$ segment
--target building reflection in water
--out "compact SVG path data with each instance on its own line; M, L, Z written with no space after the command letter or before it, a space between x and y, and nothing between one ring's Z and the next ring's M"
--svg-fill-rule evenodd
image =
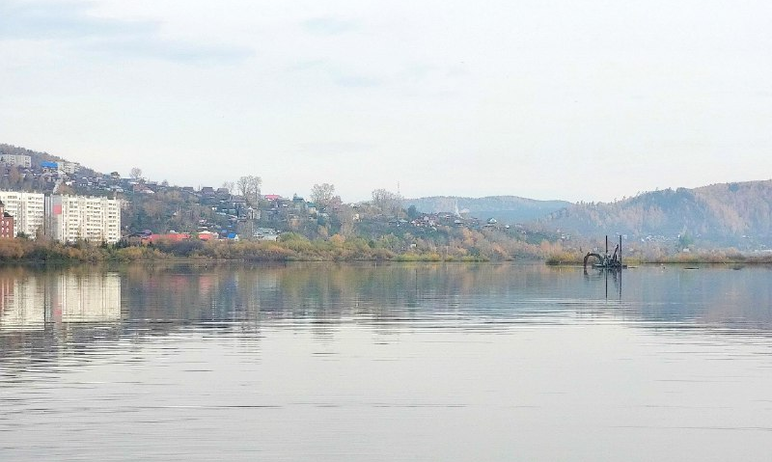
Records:
M16 274L4 272L0 278L0 330L30 330L43 329L47 323L87 323L117 321L121 319L121 279L117 273L92 273L82 274L71 272L33 275L28 273Z

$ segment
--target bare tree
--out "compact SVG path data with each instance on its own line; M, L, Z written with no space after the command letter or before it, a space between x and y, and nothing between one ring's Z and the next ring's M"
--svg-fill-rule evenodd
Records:
M243 176L238 179L236 183L236 187L238 191L245 199L248 205L255 207L257 207L261 191L261 185L262 181L260 177L248 175L250 176Z
M234 182L230 181L225 181L222 186L222 187L227 189L230 194L234 194L236 191L236 185Z
M139 182L142 178L142 171L141 169L137 167L133 167L130 172L130 177L134 180Z
M321 208L325 208L331 205L335 197L335 189L334 185L327 183L320 184L314 184L311 194L311 198L314 203Z
M396 215L401 209L402 197L397 193L391 192L385 189L377 189L372 192L373 205L381 210L382 213Z

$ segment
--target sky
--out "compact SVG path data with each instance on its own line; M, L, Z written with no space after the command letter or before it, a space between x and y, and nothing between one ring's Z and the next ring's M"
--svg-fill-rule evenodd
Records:
M383 188L411 197L454 195L476 197L502 195L574 201L611 201L649 190L772 178L772 3L767 1L657 0L626 2L607 0L386 0L227 0L211 1L193 0L0 0L0 142L48 152L104 172L117 171L127 177L132 167L140 167L147 178L183 186L218 186L248 174L262 177L264 193L308 195L314 183L333 183L344 201L367 200L374 189Z

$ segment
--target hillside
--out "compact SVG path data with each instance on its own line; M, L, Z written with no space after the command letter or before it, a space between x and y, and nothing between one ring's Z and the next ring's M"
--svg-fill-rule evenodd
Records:
M755 249L772 248L772 180L734 183L723 183L691 189L682 188L648 192L635 197L612 203L580 203L553 213L547 218L539 221L534 227L588 236L619 233L636 240L674 241L679 240L685 244L693 243L705 246L733 246L742 249Z
M427 213L452 212L458 211L482 219L494 218L501 223L510 224L526 222L544 217L556 211L572 205L564 201L542 201L513 196L493 196L478 198L443 196L436 196L414 199L406 199L403 203L405 208L415 206L418 211Z
M62 158L43 152L34 151L21 147L14 146L9 144L0 143L0 154L19 155L26 155L31 157L33 165L39 165L41 162L46 161L58 162L65 161Z
M440 229L460 227L475 230L485 227L488 219L495 218L502 230L509 224L525 224L526 239L554 239L548 236L599 238L604 235L624 234L628 241L664 243L670 251L693 245L700 248L735 247L741 250L772 249L772 180L716 184L693 189L680 188L650 192L612 203L570 203L562 201L540 201L514 196L497 196L478 198L440 196L403 200L403 207L430 214L444 213L442 219L450 219L450 225L437 221L439 217L427 217L422 221L412 220L420 215L398 215L373 211L373 220L368 221L365 210L375 205L359 206L356 213L361 219L353 224L349 205L317 216L317 212L286 198L279 209L276 201L263 201L256 218L251 218L242 198L220 188L201 188L200 192L191 188L98 173L83 166L74 174L39 167L42 161L62 162L61 157L0 143L0 154L20 154L32 157L32 169L3 164L0 173L0 189L43 192L50 193L57 184L68 193L117 197L124 201L124 227L130 233L150 229L158 233L171 229L194 232L209 228L224 233L243 228L244 222L255 221L254 225L283 231L292 230L314 237L321 232L323 236L341 233L366 236L369 240L377 235L402 235L403 231L422 238L425 224L432 233ZM460 221L449 217L457 212L462 216ZM450 239L445 235L428 240Z

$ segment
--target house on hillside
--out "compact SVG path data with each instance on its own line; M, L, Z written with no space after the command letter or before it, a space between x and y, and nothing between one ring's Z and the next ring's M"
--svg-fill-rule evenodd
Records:
M135 184L131 187L134 193L149 194L155 194L155 192L146 185L141 183L139 184Z
M165 234L144 234L140 236L142 244L154 243L160 241L175 242L179 242L185 240L190 239L190 233L181 233L172 232Z
M317 216L318 212L318 210L315 203L310 202L306 202L306 206L309 217L313 217Z
M270 228L257 228L254 232L254 238L260 241L278 241L279 234L276 229Z
M205 230L207 231L202 231L198 233L198 238L203 241L206 241L215 240L219 239L219 235L216 233L211 231Z

